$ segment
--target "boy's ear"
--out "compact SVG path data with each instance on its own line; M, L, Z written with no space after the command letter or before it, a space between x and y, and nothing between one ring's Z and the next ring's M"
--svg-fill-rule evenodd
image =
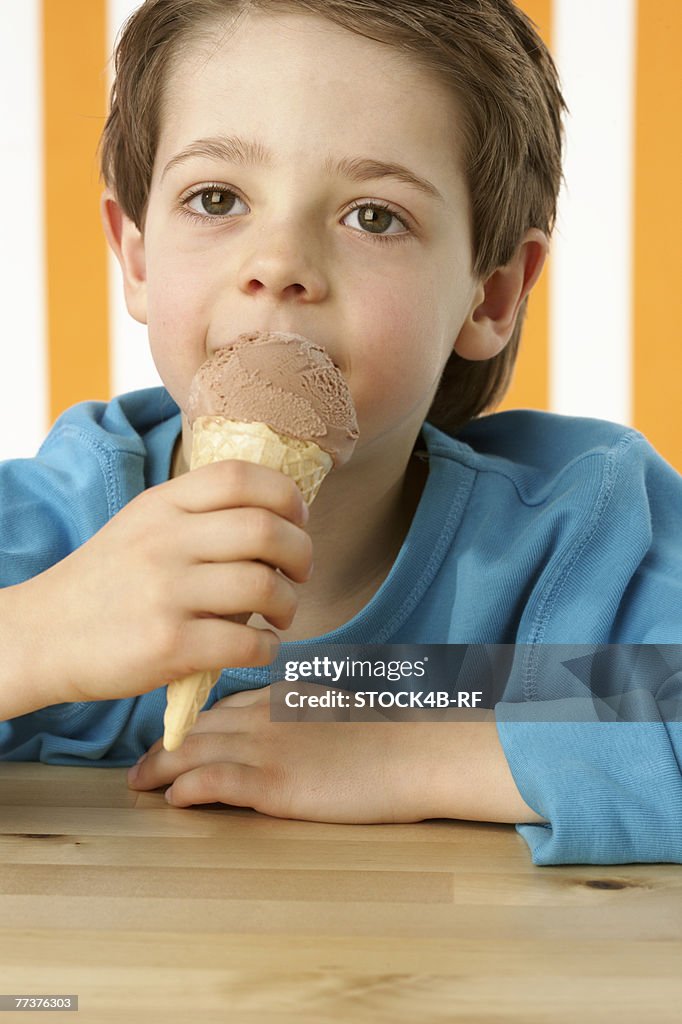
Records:
M466 360L486 360L498 354L510 340L521 304L536 283L543 268L549 249L549 243L546 235L538 229L532 228L527 232L512 258L506 265L498 269L484 282L477 287L470 313L459 334L454 346L454 351Z
M125 299L128 311L133 318L144 325L147 321L146 266L144 241L142 233L123 211L111 189L106 189L101 197L100 210L104 231L108 242L122 269Z

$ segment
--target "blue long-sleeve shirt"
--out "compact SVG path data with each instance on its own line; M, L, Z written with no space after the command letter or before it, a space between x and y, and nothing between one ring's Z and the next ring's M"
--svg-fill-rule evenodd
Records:
M682 659L676 645L682 644L682 478L635 430L610 422L517 410L475 420L453 440L426 422L422 434L429 463L429 476L407 537L389 575L366 607L347 623L316 641L331 644L402 644L517 645L516 667L495 710L499 738L521 796L548 824L517 824L536 864L682 861L682 724ZM60 416L35 458L0 462L0 586L14 585L43 571L87 540L136 494L169 478L172 450L180 430L180 412L164 388L153 388L120 396L109 403L83 402ZM54 705L0 724L0 757L9 760L40 760L53 764L121 766L134 762L163 732L165 686L134 699ZM567 671L558 645L671 645L670 657L637 672L633 656L609 662L619 691L628 694L628 720L610 720L579 671ZM270 668L223 671L205 706L237 690L264 686L272 681ZM284 643L279 658L294 657L301 644Z

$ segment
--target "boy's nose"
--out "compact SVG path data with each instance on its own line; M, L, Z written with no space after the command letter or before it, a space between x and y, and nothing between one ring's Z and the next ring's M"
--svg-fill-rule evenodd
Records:
M281 300L293 300L301 302L320 302L328 294L328 285L325 274L311 253L307 251L301 243L296 244L271 238L245 259L238 276L239 289L250 295L262 293Z

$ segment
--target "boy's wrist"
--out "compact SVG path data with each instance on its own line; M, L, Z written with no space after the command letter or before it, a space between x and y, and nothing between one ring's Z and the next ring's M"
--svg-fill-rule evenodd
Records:
M543 819L525 803L516 785L500 742L495 721L459 721L429 723L429 735L422 738L427 756L422 779L416 782L422 796L428 794L424 801L424 817L472 820L511 823L545 823Z

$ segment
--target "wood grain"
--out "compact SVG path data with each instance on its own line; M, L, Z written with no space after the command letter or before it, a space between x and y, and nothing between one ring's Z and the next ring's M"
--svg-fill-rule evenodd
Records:
M221 806L174 809L165 804L162 791L138 794L127 790L124 769L93 769L0 763L0 992L79 994L78 1022L236 1021L240 1024L452 1022L596 1022L679 1021L682 1002L682 872L676 864L534 868L525 843L511 826L474 822L432 821L411 825L348 826L273 819L247 809ZM44 1020L44 1015L24 1013L21 1021Z

